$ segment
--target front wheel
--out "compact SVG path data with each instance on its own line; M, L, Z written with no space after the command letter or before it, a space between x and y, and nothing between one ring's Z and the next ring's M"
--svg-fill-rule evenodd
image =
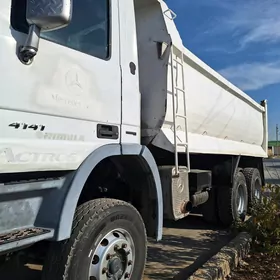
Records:
M126 202L110 199L99 199L85 203L78 207L73 224L72 234L69 240L65 242L54 243L52 244L43 269L43 280L75 280L79 279L84 280L105 280L142 279L146 258L146 234L144 225L141 217L135 208Z

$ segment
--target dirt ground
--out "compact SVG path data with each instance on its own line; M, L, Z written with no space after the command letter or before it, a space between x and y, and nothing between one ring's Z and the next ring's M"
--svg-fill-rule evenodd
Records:
M220 228L211 228L208 224L204 223L200 216L194 215L177 222L167 222L165 223L163 240L159 243L149 242L147 266L143 280L152 280L156 279L165 280L184 280L203 264L232 238L227 231ZM0 268L0 280L40 280L42 267L37 265L24 265L13 261Z
M272 257L265 254L259 253L255 253L250 255L242 261L239 267L232 273L228 279L233 280L280 280L280 257Z

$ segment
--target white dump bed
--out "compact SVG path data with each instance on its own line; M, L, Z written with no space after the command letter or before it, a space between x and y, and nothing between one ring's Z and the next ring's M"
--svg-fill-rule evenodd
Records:
M171 37L173 45L173 58L180 62L183 62L183 70L181 65L175 62L173 66L174 84L179 90L174 91L179 94L175 97L176 103L175 107L177 114L184 115L184 102L182 89L184 89L183 81L185 84L186 104L187 108L186 112L188 123L187 131L188 139L186 139L185 127L183 118L177 119L177 142L189 142L189 152L194 153L221 154L246 155L250 156L263 157L267 157L267 122L266 103L259 104L208 66L183 46L182 41L167 6L164 2L159 1L168 33ZM153 140L154 145L167 150L174 144L174 130L172 92L172 76L171 59L169 59L166 111L160 133ZM152 121L151 113L157 111L161 103L160 94L151 92L144 100L143 111L143 118L149 115L151 125ZM156 81L161 78L155 74L149 73L156 77L152 78ZM154 130L150 129L143 132L148 134ZM150 29L155 28L155 24L150 24ZM153 110L148 111L149 106L153 106ZM181 145L181 151L186 150ZM150 78L147 74L146 80ZM146 117L145 124L148 122ZM181 79L184 75L184 81ZM147 51L147 47L143 47Z
M201 61L186 49L184 49L184 71L188 125L187 129L188 133L189 151L195 153L240 154L258 156L266 156L267 129L266 124L266 116L265 107L258 104L248 96L227 81ZM171 68L170 66L169 73L167 112L163 126L163 130L168 139L173 143L173 139L174 135L171 123L173 120L172 99ZM177 120L178 137L179 141L185 142L185 128L183 118ZM183 103L183 92L178 91L177 113L182 115L184 114ZM178 77L182 75L180 67L178 64ZM182 81L179 81L177 87L182 88Z

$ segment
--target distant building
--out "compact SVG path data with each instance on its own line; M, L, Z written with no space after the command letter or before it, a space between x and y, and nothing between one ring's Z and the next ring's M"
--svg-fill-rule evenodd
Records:
M279 156L280 154L280 141L276 142L278 141L269 141L268 144L268 156Z

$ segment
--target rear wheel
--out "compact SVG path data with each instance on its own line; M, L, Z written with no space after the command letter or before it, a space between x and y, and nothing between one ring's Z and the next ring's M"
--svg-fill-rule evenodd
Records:
M250 208L255 200L259 200L261 199L261 195L262 181L259 170L255 168L245 168L244 170L244 174L246 181L248 189L249 205Z
M219 218L222 223L226 226L230 226L233 222L239 220L243 221L245 220L248 208L248 193L247 189L246 180L242 172L239 172L235 175L232 186L220 186L218 190L218 198L217 196L218 206Z
M73 226L72 235L68 241L52 244L43 270L43 279L62 280L78 280L76 279L91 280L141 279L144 269L146 257L146 237L145 228L141 217L135 208L129 204L122 201L107 199L98 199L86 203L82 205L77 209Z

